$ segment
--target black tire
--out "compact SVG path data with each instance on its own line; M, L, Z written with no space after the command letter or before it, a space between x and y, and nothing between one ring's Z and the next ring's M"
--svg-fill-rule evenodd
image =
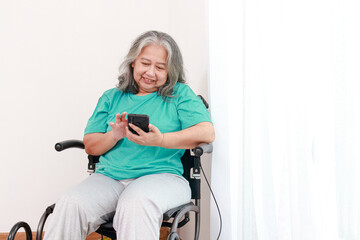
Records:
M25 222L19 222L15 224L10 231L8 236L8 240L14 240L17 232L20 228L24 228L26 233L26 240L32 240L32 232L30 226Z

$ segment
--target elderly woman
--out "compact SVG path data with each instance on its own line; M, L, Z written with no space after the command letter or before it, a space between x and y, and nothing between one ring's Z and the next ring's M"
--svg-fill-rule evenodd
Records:
M118 240L158 240L163 213L172 208L190 201L191 194L189 184L182 176L183 171L180 159L186 149L192 148L201 143L211 143L214 139L214 130L207 110L201 101L185 83L181 53L175 41L167 34L155 31L149 31L139 36L133 43L124 61L121 65L118 87L105 92L100 99L93 114L86 125L84 140L85 149L88 154L101 156L96 171L81 183L68 191L60 198L45 232L45 239L73 240L82 239L113 217ZM148 133L136 126L128 123L126 113L148 114L150 121ZM129 126L138 133L131 133Z

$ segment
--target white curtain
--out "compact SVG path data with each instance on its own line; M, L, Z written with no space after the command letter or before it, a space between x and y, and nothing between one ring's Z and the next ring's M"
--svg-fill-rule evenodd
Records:
M212 186L219 202L223 217L223 229L221 239L298 240L351 240L360 239L360 46L360 5L357 1L325 0L281 1L252 0L234 1L227 0L221 1L209 0L210 86L211 109L217 137L214 147L212 170ZM220 222L214 204L211 211L211 237L215 240Z

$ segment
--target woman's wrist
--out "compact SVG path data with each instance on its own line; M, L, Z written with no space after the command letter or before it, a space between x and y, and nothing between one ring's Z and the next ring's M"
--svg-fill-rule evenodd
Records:
M115 130L112 130L108 133L111 133L112 140L117 143L118 141L125 137L126 136L121 135L123 134L118 134L113 131Z
M159 147L166 148L165 145L165 137L166 133L162 133L161 136L162 137L160 142Z

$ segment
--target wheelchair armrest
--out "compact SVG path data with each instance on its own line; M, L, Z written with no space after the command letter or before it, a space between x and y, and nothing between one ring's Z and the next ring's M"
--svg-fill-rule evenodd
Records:
M55 149L60 152L61 151L70 148L79 148L83 149L85 148L83 142L84 141L78 140L66 140L55 144Z
M192 148L192 152L196 155L194 156L200 156L204 153L211 153L213 151L213 147L212 143L203 143L197 146L193 149Z

